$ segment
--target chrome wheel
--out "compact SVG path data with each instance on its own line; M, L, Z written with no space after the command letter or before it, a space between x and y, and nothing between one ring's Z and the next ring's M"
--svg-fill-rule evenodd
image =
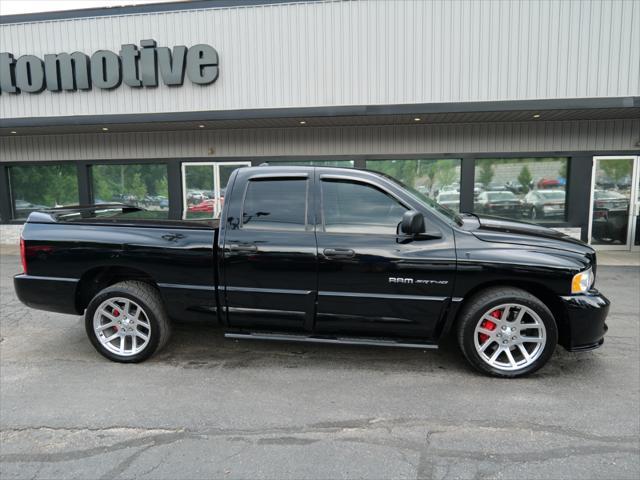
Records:
M93 319L93 327L97 340L109 351L120 356L133 356L143 351L149 343L151 332L150 320L140 305L130 299L122 297L112 297L99 305L95 312Z
M475 327L474 336L474 343L476 351L482 360L493 368L506 371L513 371L522 369L534 363L542 355L546 341L546 330L543 322L538 314L530 308L520 304L510 303L493 307L482 316Z

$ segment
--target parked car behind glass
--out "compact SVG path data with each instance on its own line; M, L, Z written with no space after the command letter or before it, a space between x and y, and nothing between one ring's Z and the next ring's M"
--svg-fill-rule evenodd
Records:
M491 215L512 217L523 217L523 204L511 191L485 191L480 194L477 199L475 205L475 209L476 213L481 213Z
M550 219L548 218L561 219L564 217L565 209L565 200L566 194L564 190L534 190L525 195L525 207L529 214L529 218L534 220L539 219Z
M614 190L594 190L593 215L593 221L592 236L601 243L608 243L618 241L623 243L626 242L629 202L626 196Z
M460 206L460 198L459 193L443 192L438 195L437 199L437 203L454 211L458 213Z

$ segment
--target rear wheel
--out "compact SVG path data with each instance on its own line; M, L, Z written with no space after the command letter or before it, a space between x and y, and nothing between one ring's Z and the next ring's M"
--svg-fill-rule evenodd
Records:
M161 299L156 289L146 283L135 281L125 281L113 285L99 292L88 305L85 316L85 325L87 333L96 350L110 360L126 363L140 362L148 358L165 345L170 335L170 324Z
M516 377L532 373L542 367L549 359L554 351L558 336L556 323L550 310L538 298L523 290L505 287L488 289L476 295L463 309L458 325L458 342L463 353L471 365L482 372L499 377Z

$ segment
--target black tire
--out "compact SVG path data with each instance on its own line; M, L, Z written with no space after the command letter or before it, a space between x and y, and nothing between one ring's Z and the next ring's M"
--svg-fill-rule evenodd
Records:
M152 286L146 283L138 281L123 281L110 286L99 292L90 302L85 312L85 328L90 341L98 352L110 360L123 363L136 363L144 361L163 348L169 339L171 332L171 324L158 291ZM106 300L117 297L129 299L137 303L143 310L150 324L148 343L139 353L127 356L117 354L107 349L100 341L94 329L94 316L98 307Z
M558 340L558 329L553 315L547 306L535 296L521 289L509 287L493 287L482 291L473 296L463 307L458 318L457 327L457 337L459 346L470 365L481 372L491 376L503 378L512 378L524 376L533 373L546 364L553 354ZM541 353L532 363L516 370L505 370L496 368L485 361L476 350L475 341L475 328L485 314L493 308L509 303L518 304L529 308L537 314L545 327L546 333Z

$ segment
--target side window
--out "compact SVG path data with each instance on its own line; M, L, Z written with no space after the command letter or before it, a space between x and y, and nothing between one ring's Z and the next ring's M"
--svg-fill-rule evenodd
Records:
M353 181L329 180L322 180L323 219L325 232L334 233L392 234L397 232L397 226L407 209L394 198L386 193L370 185Z
M249 181L247 188L243 208L242 221L244 229L283 230L305 230L307 214L307 179L260 179Z

